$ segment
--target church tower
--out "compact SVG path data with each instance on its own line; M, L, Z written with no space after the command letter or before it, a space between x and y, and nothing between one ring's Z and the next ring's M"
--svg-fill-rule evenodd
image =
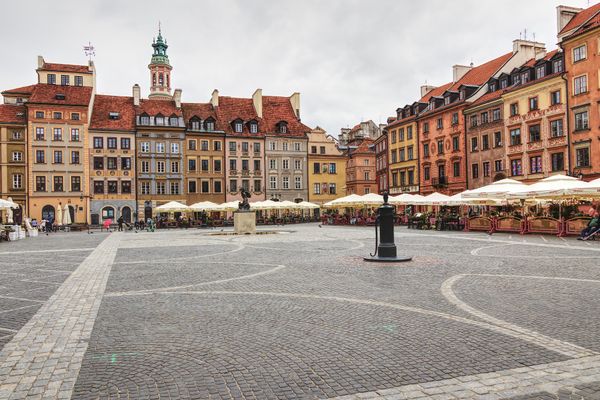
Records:
M149 98L154 99L160 99L171 100L171 75L172 67L169 62L167 51L168 46L166 40L163 39L160 26L158 36L155 40L154 38L152 46L154 50L151 60L151 62L148 66L150 73L150 78L151 84Z

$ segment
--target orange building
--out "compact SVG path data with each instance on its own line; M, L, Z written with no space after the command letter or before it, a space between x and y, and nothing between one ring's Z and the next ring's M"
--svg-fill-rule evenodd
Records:
M569 129L571 174L583 177L586 181L600 177L600 28L600 2L590 8L583 10L566 7L558 7L558 37L565 56L567 84L568 123Z
M377 193L376 170L376 157L374 147L374 140L366 138L354 145L352 143L348 146L346 166L346 194L356 194L361 195L371 193Z

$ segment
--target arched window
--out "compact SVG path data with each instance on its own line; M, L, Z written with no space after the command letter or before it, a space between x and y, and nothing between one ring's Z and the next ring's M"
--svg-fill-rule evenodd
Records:
M164 77L163 73L159 73L159 85L162 85L160 86L164 85Z
M75 221L75 208L73 206L69 205L68 206L68 211L70 216L71 222L72 223L76 222Z
M54 220L55 216L55 209L54 207L50 205L47 205L42 208L42 219L49 220Z
M124 206L121 211L121 215L123 218L124 222L129 223L131 223L131 208L127 206Z
M154 72L153 75L153 82L152 80L153 85L156 85L157 79L156 72Z
M280 121L277 125L277 132L283 134L287 133L287 122L283 121Z
M102 209L102 211L101 215L103 221L107 219L113 219L114 221L115 213L115 209L111 206L107 206Z

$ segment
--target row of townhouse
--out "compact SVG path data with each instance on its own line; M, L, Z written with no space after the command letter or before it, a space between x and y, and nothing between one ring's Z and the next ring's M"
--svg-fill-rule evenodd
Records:
M167 54L167 45L160 32L152 45L154 49L149 67L150 91L148 98L142 98L140 86L134 84L131 97L96 94L96 71L92 61L87 65L51 64L38 57L37 84L1 92L5 102L0 107L0 197L10 197L21 206L15 216L18 221L23 215L38 219L54 217L57 207L68 207L73 223L94 223L121 217L126 221L150 217L158 206L169 201L178 201L189 205L200 201L225 202L240 200L239 190L243 188L251 192L253 202L267 199L297 201L309 200L322 203L336 198L345 181L343 158L335 140L320 128L311 129L300 121L300 96L298 92L288 97L263 95L259 88L250 98L222 97L216 89L207 103L183 103L180 89L171 90L172 67Z
M559 48L548 52L544 44L520 39L514 41L512 51L478 66L453 66L453 81L440 86L421 86L421 99L397 109L395 117L389 119L383 135L375 144L377 164L377 183L379 192L428 194L437 191L452 194L482 186L507 177L529 182L557 173L569 174L589 181L600 176L600 3L586 9L558 6L557 13Z

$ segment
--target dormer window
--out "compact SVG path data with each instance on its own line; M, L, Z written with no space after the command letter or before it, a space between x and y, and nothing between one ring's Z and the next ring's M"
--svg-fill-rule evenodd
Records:
M287 122L283 121L280 121L277 125L277 132L282 134L286 134L287 132Z
M545 75L545 65L541 65L536 68L536 79L540 79L544 77Z
M150 123L150 117L146 114L142 114L140 120L141 118L141 124L144 125L149 125Z
M156 125L158 125L163 126L165 123L165 117L160 114L155 117L155 121Z
M500 81L500 88L502 89L506 89L508 86L508 80L505 78Z
M561 59L553 61L552 65L553 73L559 73L563 71L563 69L562 60Z
M176 115L172 115L169 119L169 125L172 126L178 126L179 124L179 120L177 116Z
M249 123L249 127L250 133L256 134L257 132L258 134L258 123L256 121L252 121Z
M491 82L489 85L489 92L495 92L497 89L496 82Z
M521 83L520 78L521 77L517 74L514 74L512 77L512 81L513 85L519 85Z
M450 96L446 96L444 99L444 103L445 105L449 105L450 104L450 100L451 100Z
M435 108L435 100L433 99L431 99L429 104L429 108L430 110L434 110Z
M201 124L201 120L197 118L193 117L195 118L191 120L190 124L190 128L193 130L200 130Z
M118 120L120 115L118 112L109 112L108 118L112 120Z
M212 118L208 118L205 122L205 130L208 131L214 131L215 129L215 123L213 119Z
M55 99L58 100L65 100L65 95L60 93L58 93L55 95Z
M47 84L52 84L52 85L56 84L56 74L48 74L47 77Z
M521 75L521 80L522 84L527 84L525 83L529 82L529 72L523 72Z
M243 131L243 124L242 120L237 120L233 122L233 128L235 133L242 133Z
M460 89L459 99L462 100L460 101L465 100L466 95L466 91L463 89L461 91Z

